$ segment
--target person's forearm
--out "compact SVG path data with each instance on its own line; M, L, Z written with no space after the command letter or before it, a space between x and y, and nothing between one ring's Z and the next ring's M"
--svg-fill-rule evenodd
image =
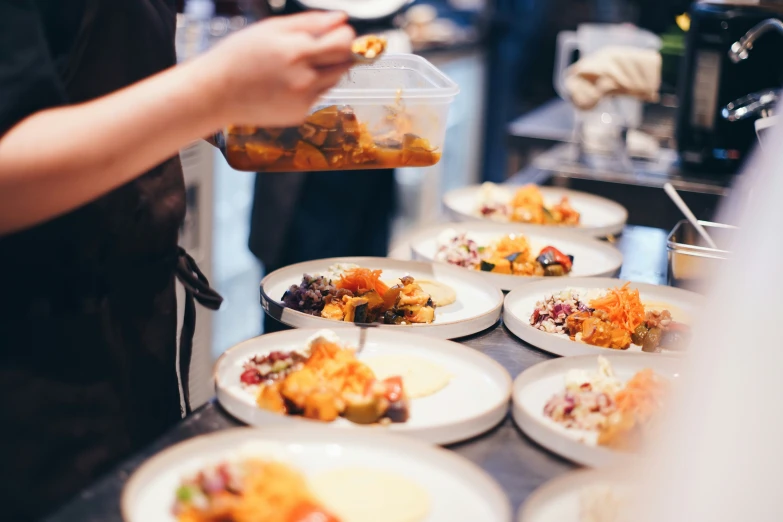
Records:
M28 227L72 210L126 183L157 164L178 153L180 148L215 131L224 123L219 88L206 79L210 71L200 71L197 66L205 64L193 62L168 70L132 86L94 101L78 105L41 111L20 122L0 138L0 235Z

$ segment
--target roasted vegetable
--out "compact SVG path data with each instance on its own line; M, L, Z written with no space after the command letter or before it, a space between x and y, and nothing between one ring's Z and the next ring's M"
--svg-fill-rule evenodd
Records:
M335 391L331 389L321 389L311 392L306 398L304 404L304 417L327 422L333 421L339 417L342 412L342 402Z
M246 153L250 160L261 166L267 166L271 165L283 156L284 152L283 148L270 143L256 141L252 142L248 142L245 147Z
M496 265L482 260L480 266L481 271L491 272L495 269Z
M369 303L365 300L362 302L357 301L354 308L354 313L353 322L362 324L363 323L369 323Z
M400 400L389 404L388 408L386 412L386 416L391 422L396 423L406 422L409 417L409 411L408 402L405 400Z
M345 304L344 307L344 321L348 322L363 323L367 322L369 308L368 305L368 300L361 297L347 297L343 299Z
M265 385L260 391L256 399L258 406L263 409L278 413L285 414L287 410L284 399L280 392L280 383L272 383L274 384Z
M385 387L385 398L392 403L396 402L402 399L404 395L403 381L401 377L389 377L382 382Z
M295 166L302 170L326 170L329 166L326 158L320 150L311 144L304 141L299 141L296 147L293 161Z
M339 110L339 114L342 126L342 130L344 134L345 143L352 144L358 143L361 135L361 126L353 109L349 107L344 107Z
M324 308L321 313L321 317L333 320L343 321L345 316L343 306L341 301L335 299L330 302L324 306Z
M299 129L302 139L317 147L323 146L328 136L329 130L324 128L319 127L305 122Z
M678 351L685 350L690 341L690 328L685 324L672 321L664 331L661 341L661 347L665 349Z
M642 346L644 339L647 334L649 330L645 324L640 324L634 331L632 335L632 341L634 345Z
M385 399L373 396L365 397L360 397L346 397L346 406L343 415L349 421L359 424L371 424L376 422L385 414L388 404Z
M548 246L541 250L536 260L538 262L546 269L549 265L557 264L561 265L566 273L571 271L573 263L573 256L567 256L552 246Z
M655 327L649 330L645 336L643 341L642 348L643 352L653 353L657 353L661 352L661 343L663 332L661 328Z
M406 134L403 138L403 143L402 160L405 165L413 166L422 165L430 165L435 161L432 151L428 149L429 143L425 140L413 134Z
M552 264L548 266L543 267L544 275L550 277L558 277L566 275L566 272L563 266L559 264Z
M308 124L314 125L326 129L333 129L337 128L340 118L340 114L337 105L332 105L319 110L307 117L306 122Z

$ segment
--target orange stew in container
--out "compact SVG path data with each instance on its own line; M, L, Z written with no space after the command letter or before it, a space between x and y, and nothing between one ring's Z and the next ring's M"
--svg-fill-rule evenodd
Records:
M225 136L224 153L229 164L237 170L266 172L308 171L397 168L402 167L422 167L434 165L441 159L441 153L428 140L410 132L402 133L388 132L375 136L359 121L352 107L332 105L313 112L301 126L278 129L263 129L245 126L234 126L229 128Z

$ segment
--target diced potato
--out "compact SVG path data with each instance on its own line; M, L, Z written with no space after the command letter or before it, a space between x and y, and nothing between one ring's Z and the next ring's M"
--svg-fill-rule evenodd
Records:
M344 313L343 308L340 303L336 302L331 302L325 306L321 313L321 317L334 320L342 321L344 317Z
M253 163L260 167L266 167L271 165L281 158L284 153L284 149L271 143L257 142L248 142L245 147L247 155Z
M508 259L502 258L493 258L487 262L494 264L495 266L492 271L493 273L511 274L511 263Z
M322 152L314 146L304 141L300 141L296 147L293 161L295 166L301 170L323 170L328 169L329 165L326 158Z
M305 400L304 415L307 418L328 422L334 421L340 414L342 409L340 403L341 402L336 394L333 390L322 390L310 394Z
M307 117L306 122L326 129L335 129L337 126L340 119L339 111L337 105L333 105L319 110Z
M400 166L404 165L403 156L403 151L399 149L378 148L376 152L377 161L381 164L389 166Z
M233 125L228 127L228 134L232 135L241 136L250 136L256 133L257 128L253 126L245 126Z
M280 388L279 384L270 384L262 387L257 397L256 401L258 406L263 409L277 413L284 414L286 413L286 408L283 397L280 392Z
M308 123L304 123L299 129L302 139L315 146L320 147L324 145L328 135L329 131L326 129Z

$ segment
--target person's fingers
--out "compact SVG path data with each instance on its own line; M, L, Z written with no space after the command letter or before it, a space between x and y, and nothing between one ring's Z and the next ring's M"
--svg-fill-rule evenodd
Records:
M282 29L288 31L299 31L306 32L315 37L319 37L325 34L346 22L347 18L346 14L341 12L324 12L312 11L304 13L276 18L272 20Z
M313 85L314 91L319 95L327 91L337 84L343 75L347 73L354 64L351 62L344 62L339 64L316 68L318 76Z
M351 60L351 46L355 36L353 29L348 26L340 26L317 39L309 45L305 51L305 57L311 65L319 67L333 65L337 65Z

